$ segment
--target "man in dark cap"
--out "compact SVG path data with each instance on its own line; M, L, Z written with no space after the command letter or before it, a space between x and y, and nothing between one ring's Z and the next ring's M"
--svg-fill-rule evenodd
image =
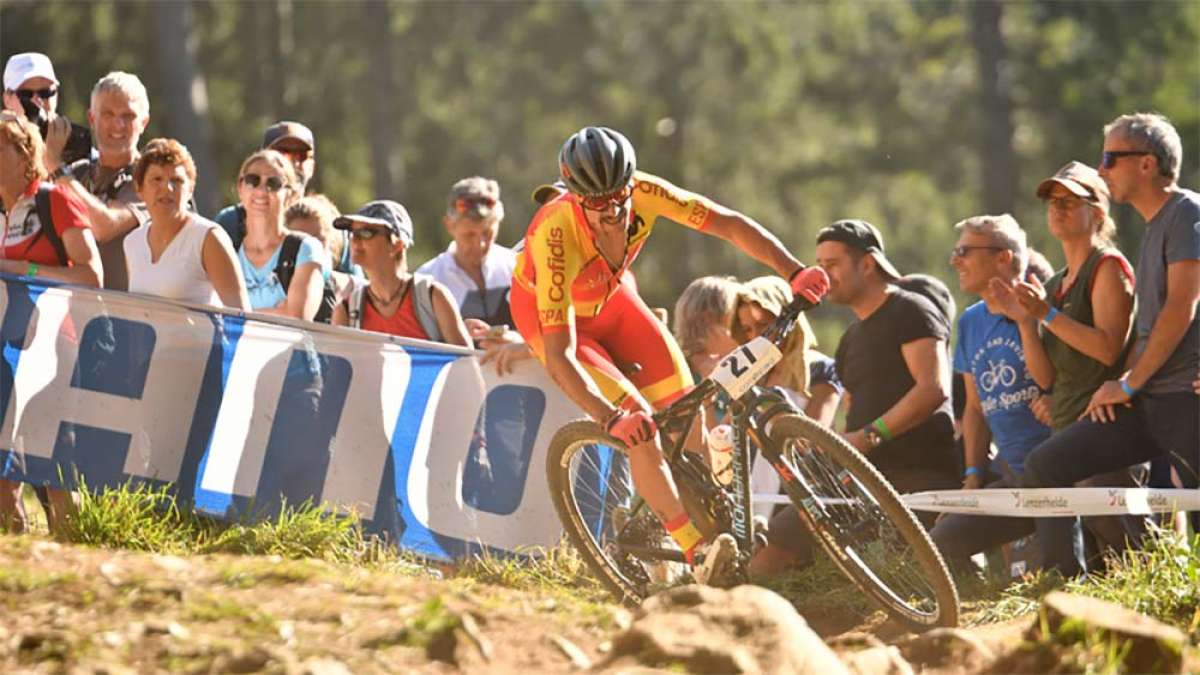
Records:
M875 227L863 220L840 220L818 232L816 259L831 279L827 300L850 307L858 319L843 335L835 355L837 373L851 399L843 438L862 452L901 493L940 489L957 489L960 484L961 461L956 451L950 401L951 370L948 355L950 322L945 309L924 295L901 287L902 276L885 256L882 237ZM757 553L751 563L752 574L775 573L793 561L810 559L813 542L792 506L773 517L767 534L769 544Z

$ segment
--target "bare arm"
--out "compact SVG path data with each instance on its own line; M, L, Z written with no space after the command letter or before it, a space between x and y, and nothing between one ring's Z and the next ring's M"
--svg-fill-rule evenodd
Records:
M448 344L461 346L469 348L473 347L471 339L468 335L466 327L450 293L442 284L434 282L432 289L432 302L436 321L442 336L442 341Z
M229 308L244 310L250 310L250 302L240 266L229 242L226 238L217 236L211 231L206 234L202 250L202 265L208 277L223 305Z
M915 385L882 416L886 426L893 436L898 436L916 427L928 419L950 395L950 370L944 342L932 337L926 337L904 344L901 349L907 367Z
M334 308L331 319L331 324L338 326L349 326L349 319L347 310L344 302L339 302Z
M1128 385L1136 389L1141 388L1158 370L1177 347L1196 316L1197 304L1200 300L1200 260L1186 260L1169 264L1167 270L1167 294L1163 307L1152 328L1145 347L1127 377Z
M967 398L962 423L965 463L966 468L976 467L982 473L988 465L988 453L992 435L985 418L975 385L974 377L969 373L964 373L964 381ZM976 488L982 486L982 476L980 472L964 478L964 488Z
M138 225L138 220L130 208L124 205L108 205L90 192L81 184L77 180L63 180L74 196L78 198L87 208L88 216L97 241L103 243L132 230Z
M788 280L802 265L781 243L777 238L764 227L745 215L717 204L713 209L705 233L721 238L732 243L749 256L773 269L778 274Z
M543 341L546 354L546 368L551 377L564 393L594 420L601 421L607 418L615 409L603 396L595 383L575 357L575 336L573 328L543 334Z
M323 292L323 281L319 263L312 261L308 261L297 266L294 271L285 301L278 307L257 310L264 313L284 316L311 321L319 308Z
M90 230L82 227L69 227L61 235L71 266L38 265L37 276L44 278L82 286L99 287L103 284L103 274L96 242ZM0 269L9 274L20 275L26 274L31 263L19 260L0 260Z
M836 389L831 385L823 383L810 386L811 395L804 411L807 416L827 427L832 427L841 398Z
M1108 366L1115 365L1120 357L1130 331L1134 292L1131 281L1123 274L1117 261L1103 261L1097 270L1091 293L1091 300L1094 313L1094 326L1089 326L1061 314L1057 315L1047 328L1071 347Z

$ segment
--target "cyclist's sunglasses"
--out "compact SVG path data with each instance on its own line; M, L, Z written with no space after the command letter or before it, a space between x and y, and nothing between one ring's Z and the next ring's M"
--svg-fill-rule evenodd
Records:
M581 197L580 201L584 208L595 211L604 211L612 204L622 205L632 196L633 186L634 185L630 184L619 190L610 194L593 197Z
M40 89L18 89L14 91L17 97L23 100L31 100L35 95L44 100L48 100L57 95L58 89L54 87L48 87Z
M1100 166L1105 169L1111 169L1121 157L1151 155L1154 153L1147 151L1103 151Z
M284 182L279 176L269 176L264 179L260 174L250 173L242 176L240 181L250 189L255 189L262 185L264 185L267 192L272 193L278 192L284 188Z
M382 227L363 227L349 230L351 238L362 241L368 241L378 236L390 236L392 233L390 229Z

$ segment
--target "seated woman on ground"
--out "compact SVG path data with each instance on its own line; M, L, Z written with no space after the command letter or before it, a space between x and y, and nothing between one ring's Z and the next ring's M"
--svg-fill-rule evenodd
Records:
M150 216L150 225L134 229L123 242L128 271L129 291L189 302L244 310L251 309L239 263L228 236L220 226L188 210L187 206L195 189L196 168L187 148L174 139L159 138L149 142L134 167L133 175L135 186Z
M333 227L333 221L341 215L335 204L323 194L314 193L305 196L290 206L285 213L285 227L289 230L310 235L318 240L329 254L334 264L330 277L336 296L339 300L348 297L354 283L365 281L359 268L353 267L354 273L340 271L336 266L336 262L343 259L347 245L345 235Z
M339 217L334 222L334 228L350 231L351 259L365 271L369 284L355 289L347 299L338 303L333 313L332 324L416 339L436 341L471 348L472 342L449 290L429 277L408 272L406 252L413 245L413 229L410 217L404 207L394 201L380 200L367 203L355 213Z
M246 284L251 305L255 311L306 320L326 320L333 303L327 295L326 282L332 269L329 255L316 239L306 234L290 233L300 239L291 260L284 259L284 243L290 234L284 225L285 210L299 198L298 183L293 165L284 155L273 150L261 150L252 154L243 162L237 182L239 199L246 212L246 235L237 254Z

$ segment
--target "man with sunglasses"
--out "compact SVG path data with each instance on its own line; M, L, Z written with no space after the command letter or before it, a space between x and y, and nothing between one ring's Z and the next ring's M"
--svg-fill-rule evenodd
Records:
M1192 385L1200 368L1200 318L1196 315L1200 296L1200 194L1177 185L1182 159L1182 145L1177 131L1164 116L1139 113L1121 116L1106 126L1100 172L1114 202L1131 204L1146 222L1136 273L1136 341L1122 377L1102 383L1092 396L1083 418L1050 438L1026 458L1025 487L1053 487L1070 485L1094 475L1123 468L1166 455L1185 488L1200 486L1200 396Z
M817 270L807 270L765 228L746 216L650 174L637 171L635 149L624 135L605 127L585 127L567 139L559 152L559 172L567 192L544 203L529 226L513 277L512 310L517 329L561 389L591 417L627 446L634 484L691 564L701 550L705 559L692 572L699 583L719 581L736 553L736 543L727 533L706 544L684 509L661 454L659 437L651 412L671 404L694 385L685 358L665 325L654 316L624 275L660 218L725 239L792 282L794 291L811 297L824 276Z

